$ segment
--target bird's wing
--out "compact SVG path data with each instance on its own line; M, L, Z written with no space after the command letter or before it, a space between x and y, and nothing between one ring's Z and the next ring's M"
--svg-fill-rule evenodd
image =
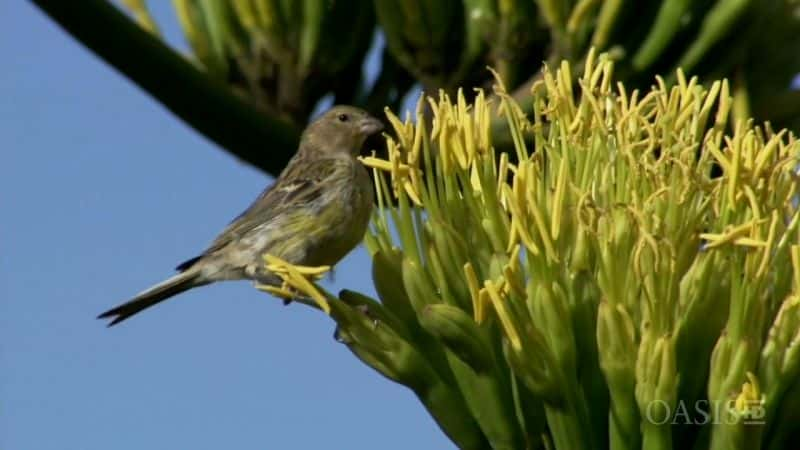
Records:
M208 254L220 249L232 242L237 240L259 226L272 221L283 214L294 213L302 209L320 197L324 190L331 187L331 180L339 177L346 165L340 158L309 158L294 160L284 171L276 182L261 193L257 199L225 229L218 236L203 254Z

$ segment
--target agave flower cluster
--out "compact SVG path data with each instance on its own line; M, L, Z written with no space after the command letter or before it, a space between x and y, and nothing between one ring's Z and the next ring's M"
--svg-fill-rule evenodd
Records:
M579 79L566 62L531 86L532 110L523 111L498 82L491 104L481 92L469 106L460 93L454 102L445 95L419 103L416 120L402 121L387 111L395 132L388 138L388 159L363 158L374 171L380 203L365 241L373 260L373 278L380 301L345 290L337 298L305 280L299 270L284 276L288 285L309 295L338 322L338 336L361 360L389 378L410 387L453 442L461 448L519 449L544 447L560 449L783 448L795 432L792 425L800 416L800 239L796 166L800 145L791 134L748 122L729 123L732 100L726 80L703 86L679 73L672 88L659 79L648 93L628 92L613 80L613 64L603 56L590 55ZM496 113L505 118L514 142L515 154L494 152L490 123ZM288 274L282 263L271 260L272 268ZM432 120L425 121L424 107L430 107Z

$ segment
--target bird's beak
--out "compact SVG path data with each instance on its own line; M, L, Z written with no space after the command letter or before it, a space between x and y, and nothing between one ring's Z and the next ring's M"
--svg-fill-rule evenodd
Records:
M364 136L369 136L382 131L384 127L381 121L373 117L367 117L362 119L359 125L359 129Z

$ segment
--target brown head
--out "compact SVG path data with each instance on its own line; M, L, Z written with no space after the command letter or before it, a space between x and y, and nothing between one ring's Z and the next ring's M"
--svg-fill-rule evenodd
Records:
M325 153L347 153L354 156L359 153L367 137L384 129L381 121L373 117L360 108L338 104L327 111L306 127L301 138L300 151L304 152Z

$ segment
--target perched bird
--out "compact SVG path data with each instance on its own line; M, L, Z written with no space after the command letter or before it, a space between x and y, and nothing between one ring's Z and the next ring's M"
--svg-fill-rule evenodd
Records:
M335 264L356 246L362 239L369 221L373 202L372 183L364 166L356 159L367 137L382 130L382 123L361 109L349 106L335 106L309 125L302 134L298 150L273 185L269 187L213 241L203 253L177 266L178 274L140 293L127 302L100 314L99 318L110 318L112 326L162 301L187 290L219 281L249 279L265 284L276 284L281 280L266 270L263 254L271 254L294 264L312 266Z

